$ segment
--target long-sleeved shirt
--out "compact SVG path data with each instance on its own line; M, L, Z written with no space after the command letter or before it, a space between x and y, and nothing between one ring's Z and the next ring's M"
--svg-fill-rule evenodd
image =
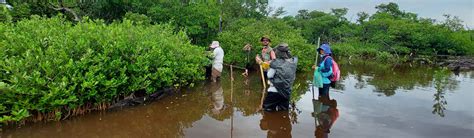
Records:
M213 60L212 67L219 71L220 72L222 72L223 67L224 53L223 49L220 47L218 47L213 50Z
M332 74L332 57L331 57L327 55L324 58L323 56L323 60L320 64L318 70L320 72L323 79L323 84L329 84L331 83L330 78Z
M276 70L272 68L269 68L268 72L267 70L267 76L269 79L273 78L276 72ZM276 88L275 88L271 82L269 82L269 87L267 91L270 92L278 92Z

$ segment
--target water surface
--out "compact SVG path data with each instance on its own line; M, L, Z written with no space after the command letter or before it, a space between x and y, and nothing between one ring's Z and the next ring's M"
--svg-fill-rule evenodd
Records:
M246 137L315 137L317 127L321 125L316 123L325 121L320 115L313 116L314 109L311 88L307 81L311 78L311 74L299 73L295 85L292 99L296 101L294 108L286 112L265 113L258 111L261 100L262 92L261 82L257 73L252 74L248 80L240 76L241 70L234 70L234 81L231 81L229 70L225 71L220 83L203 82L194 88L189 88L149 104L103 112L97 112L57 122L28 124L20 127L4 128L1 137ZM463 72L458 75L451 73L442 73L439 68L411 65L399 66L371 63L341 62L342 80L335 89L330 90L330 99L336 100L338 115L328 133L322 132L330 137L474 137L474 72Z

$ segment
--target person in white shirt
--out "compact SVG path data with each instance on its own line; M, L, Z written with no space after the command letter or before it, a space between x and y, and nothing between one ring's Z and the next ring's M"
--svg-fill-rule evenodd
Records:
M223 70L224 51L220 46L218 41L213 41L210 46L211 49L213 49L212 56L212 67L211 80L214 82L216 82L217 79L220 78L222 70Z

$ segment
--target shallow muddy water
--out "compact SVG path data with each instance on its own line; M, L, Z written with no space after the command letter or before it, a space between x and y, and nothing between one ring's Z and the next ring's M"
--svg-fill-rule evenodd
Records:
M258 111L262 94L262 88L259 76L255 71L248 80L240 76L241 70L234 69L234 81L231 81L229 70L225 70L223 77L219 83L202 82L193 88L186 89L149 104L103 112L96 112L62 121L29 124L19 127L2 128L1 137L276 137L311 137L326 135L330 137L474 137L474 72L462 72L457 75L450 72L446 75L440 73L440 69L424 66L402 66L384 65L373 63L347 63L341 63L342 79L335 89L330 90L331 105L322 100L313 101L311 85L307 83L311 77L311 73L305 74L299 73L294 88L292 100L296 101L293 108L286 112L274 112L270 113ZM334 122L328 131L327 122Z

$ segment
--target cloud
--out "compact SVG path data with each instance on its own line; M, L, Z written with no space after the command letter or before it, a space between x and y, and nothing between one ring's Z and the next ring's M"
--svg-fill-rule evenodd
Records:
M438 21L444 20L443 14L449 14L454 16L458 16L467 25L471 28L474 28L474 2L471 0L458 0L454 1L448 0L381 0L270 0L269 6L274 7L283 7L289 13L286 15L296 15L298 10L305 9L312 11L313 10L317 10L322 11L329 12L331 8L348 8L349 10L346 18L353 21L357 18L357 13L363 11L372 14L376 12L375 6L384 3L394 2L397 3L402 11L412 12L418 14L419 17L436 19Z

